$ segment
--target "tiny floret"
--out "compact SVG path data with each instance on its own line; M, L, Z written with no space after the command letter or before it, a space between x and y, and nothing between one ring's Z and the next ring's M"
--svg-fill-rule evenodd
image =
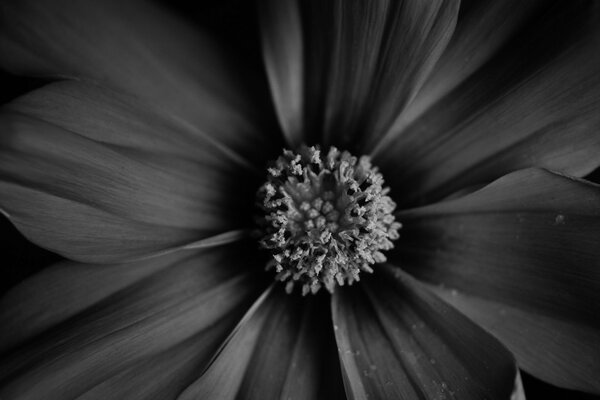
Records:
M322 286L332 293L337 285L351 284L360 279L360 271L373 272L372 265L386 261L383 251L393 248L392 241L398 238L401 225L393 215L396 205L388 195L389 188L383 187L384 181L377 168L372 166L368 156L355 157L346 151L341 151L332 146L325 155L318 147L302 146L297 153L286 149L268 170L268 179L260 188L257 195L260 212L258 219L258 233L260 246L272 252L272 257L266 269L276 271L276 279L286 283L286 290L289 294L297 284L301 286L303 295L318 292Z

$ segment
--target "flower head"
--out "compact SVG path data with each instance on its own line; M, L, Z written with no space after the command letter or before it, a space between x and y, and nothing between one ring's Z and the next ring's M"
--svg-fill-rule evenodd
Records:
M262 226L261 246L273 251L273 259L267 267L276 269L278 280L286 282L286 291L291 292L296 281L302 284L302 294L315 293L323 286L332 293L336 285L351 284L359 279L360 271L373 272L371 265L387 261L382 251L393 248L392 240L397 239L400 226L393 214L396 205L387 194L390 189L382 187L383 178L365 156L358 159L347 152L341 152L333 146L323 157L319 148L303 146L298 153L286 151L269 170L268 180L259 190L259 203L264 215L258 218Z
M36 85L0 108L0 210L28 240L65 258L8 291L0 301L0 399L140 398L217 399L337 398L370 399L504 399L523 395L519 370L568 389L600 394L600 247L600 187L585 178L600 166L600 105L599 8L594 2L480 1L423 1L269 0L245 3L242 21L258 19L258 31L240 29L221 36L217 27L231 28L232 23L210 22L203 10L182 17L163 4L141 1L6 0L0 4L0 68L8 74L41 78Z

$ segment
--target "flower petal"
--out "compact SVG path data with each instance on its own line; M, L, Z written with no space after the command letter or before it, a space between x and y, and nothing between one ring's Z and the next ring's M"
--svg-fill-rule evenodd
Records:
M403 224L403 239L398 250L398 263L407 271L422 279L466 295L452 302L463 311L495 333L515 354L519 362L527 372L555 384L579 390L600 392L597 378L600 373L600 251L596 240L600 235L600 185L572 179L546 171L533 169L516 172L500 179L481 190L462 198L400 213L398 217Z
M466 186L488 182L514 170L533 166L548 168L576 176L584 176L600 164L600 136L595 133L600 126L600 115L597 111L600 100L600 57L595 56L600 41L599 8L592 3L570 3L558 3L526 31L521 33L481 69L431 108L405 129L394 136L394 141L383 143L381 152L375 159L397 190L403 192L400 206L428 203L438 200Z
M192 161L185 158L192 155L186 148L185 137L163 120L148 113L143 114L130 99L96 87L75 82L65 82L47 86L8 105L0 115L0 125L4 134L0 138L0 184L3 189L0 199L0 206L23 233L38 244L71 258L87 261L111 261L138 256L170 247L189 243L214 234L237 228L251 205L256 185L245 169L236 168L237 173L207 150L197 152L198 160ZM170 143L165 132L174 132Z
M323 304L326 298L308 299L284 293L281 287L276 287L265 293L244 318L206 371L181 394L180 399L286 399L343 398L339 376L339 367L333 351L333 340L329 316Z
M194 378L198 371L205 367L211 356L239 319L237 315L229 315L199 334L176 346L155 356L145 358L126 369L95 386L77 398L78 400L95 399L138 399L142 400L151 399L176 399L179 394Z
M3 328L0 332L0 353L17 346L85 310L113 294L141 280L189 257L188 252L179 252L171 255L125 264L103 265L83 264L70 261L60 262L36 274L8 292L0 302L0 319L3 323Z
M519 370L517 370L517 376L515 382L515 386L512 394L511 395L510 400L526 400L526 398L523 386L521 375Z
M194 199L194 203L201 203L211 198L221 196L216 203L230 203L237 196L230 196L223 184L226 179L235 180L235 190L238 197L245 186L239 183L250 180L252 186L247 194L253 196L256 186L260 183L254 181L251 171L233 165L203 141L198 139L187 127L180 125L171 117L131 96L123 95L108 89L89 83L72 81L64 81L47 85L23 96L4 106L3 110L8 111L9 117L13 114L22 114L35 120L35 123L44 122L105 145L145 164L152 165L187 180L194 179L196 184L187 184L191 189L195 189L207 199ZM187 224L195 225L193 216L186 215L183 219L188 220ZM232 210L238 208L242 204L233 204ZM17 128L13 125L6 128L9 131ZM184 204L171 204L182 209ZM171 224L176 219L170 216ZM239 176L231 176L234 172ZM29 140L34 141L37 136Z
M448 42L455 25L459 2L454 0L429 2L412 1L396 2L385 1L369 2L350 2L339 0L328 2L305 2L305 25L308 29L306 44L307 72L307 96L313 105L324 110L323 123L314 130L324 134L323 144L337 144L345 147L358 145L356 138L365 133L373 134L389 127L399 112L416 93Z
M464 399L508 399L514 388L517 371L512 355L496 340L401 271L387 266L381 266L370 280L363 282L364 292L357 289L335 291L332 305L336 336L348 398L356 399L435 399L449 397Z
M385 133L400 113L416 95L426 80L452 37L456 25L460 4L458 0L445 0L430 2L417 1L390 3L394 10L389 16L389 34L382 43L379 65L370 98L366 104L369 121L363 129L365 133L362 137L367 139L379 137Z
M0 391L2 397L18 399L44 396L44 398L73 398L115 379L142 361L152 359L179 367L188 362L198 365L206 362L218 343L217 339L233 327L235 319L226 317L241 314L263 286L249 270L249 266L242 258L246 251L243 247L237 246L191 254L171 256L160 262L133 264L129 273L124 272L124 266L84 266L72 264L62 264L12 290L1 303L2 326L9 327L9 339L23 341L19 346L4 354L0 362L0 369L4 385ZM180 345L195 352L179 360ZM151 376L152 372L143 367L140 372ZM94 289L93 283L104 285ZM149 265L149 271L144 270L143 265ZM28 295L37 290L34 297ZM54 308L48 312L48 305Z
M303 143L304 64L304 53L300 10L296 0L268 0L260 3L259 7L261 19L262 44L266 68L274 103L280 123L289 145L293 148Z
M226 58L208 38L191 28L185 21L175 17L155 3L140 1L129 1L125 3L115 0L98 2L91 0L78 1L58 0L39 2L34 0L2 2L0 10L0 66L17 74L80 78L97 82L134 95L183 124L191 127L198 140L202 140L215 151L230 159L244 164L255 161L256 152L252 146L259 144L268 145L263 131L256 128L262 113L257 102L252 102L243 88L248 72L235 68L236 63Z
M185 230L140 223L116 216L108 212L37 189L30 188L16 184L0 182L1 206L6 215L28 239L41 246L71 259L103 263L137 259L161 251L184 245L202 235L202 231Z
M163 110L136 97L118 92L114 90L84 81L60 81L51 83L17 98L3 107L4 109L23 114L61 127L90 139L133 151L137 150L174 156L196 161L201 160L207 164L223 170L228 162L195 133L195 129L178 121Z
M402 131L406 127L433 104L457 86L472 74L494 55L503 44L528 22L530 18L538 12L542 1L528 1L524 2L519 0L501 1L486 0L484 1L462 2L455 31L448 45L427 80L414 99L398 117L388 132L392 134ZM369 136L371 146L376 143L384 144L383 138L377 138Z
M600 344L599 338L600 330L596 327L590 327L580 323L544 316L537 312L507 305L503 302L490 301L477 296L465 295L455 289L447 289L437 287L432 288L437 294L502 341L517 358L521 368L554 385L576 390L600 393L600 387L597 382L599 348Z

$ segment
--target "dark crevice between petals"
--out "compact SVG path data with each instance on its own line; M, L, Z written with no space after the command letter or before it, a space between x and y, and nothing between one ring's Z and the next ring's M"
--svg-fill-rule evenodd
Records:
M17 284L49 265L58 262L62 257L37 246L25 238L5 216L0 213L0 236L3 241L2 258L3 256L3 268L0 269L0 297Z
M0 87L4 88L0 94L0 105L1 105L10 101L17 97L41 87L49 83L49 81L45 79L37 78L25 77L11 74L7 72L0 70Z
M538 379L524 371L521 372L523 384L526 389L527 399L531 400L538 399L556 398L574 400L599 400L600 396L587 393L569 390L552 385Z
M600 168L597 168L585 177L585 180L598 184L600 184Z

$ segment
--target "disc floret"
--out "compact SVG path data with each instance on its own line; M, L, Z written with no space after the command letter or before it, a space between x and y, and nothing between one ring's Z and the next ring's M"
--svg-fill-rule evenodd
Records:
M326 155L322 155L319 148L302 146L297 153L286 149L268 171L268 178L258 191L260 245L272 252L272 258L266 268L276 270L276 279L286 283L286 290L289 294L297 283L302 286L302 294L317 293L322 286L332 293L337 285L351 284L359 279L360 271L373 272L371 265L386 261L383 251L393 248L392 240L398 239L401 224L395 221L393 213L396 205L388 195L389 189L383 187L384 179L367 156L357 158L332 146Z

